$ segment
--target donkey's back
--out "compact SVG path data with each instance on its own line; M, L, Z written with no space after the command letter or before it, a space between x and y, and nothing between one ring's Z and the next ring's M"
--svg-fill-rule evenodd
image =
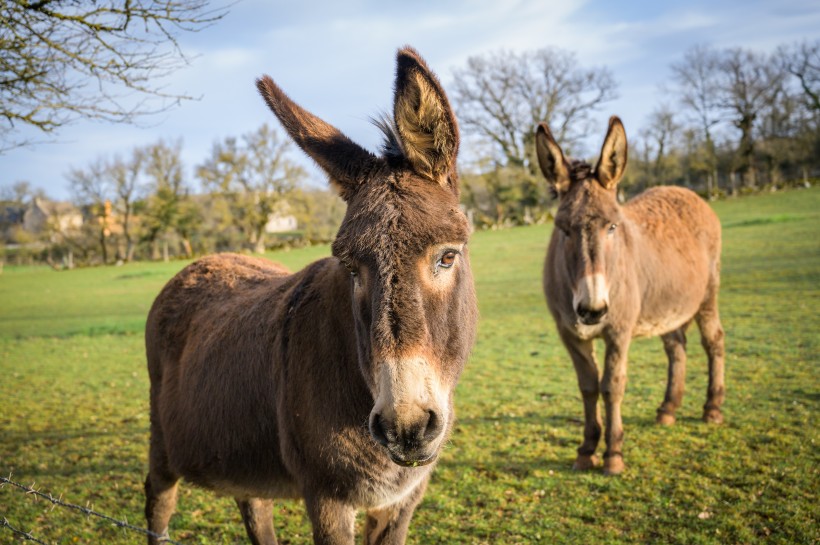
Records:
M250 490L289 497L292 483L281 461L276 419L275 375L277 368L273 352L279 337L270 334L280 329L282 299L294 277L282 266L260 259L231 254L222 254L201 259L187 266L168 283L155 300L146 322L146 352L151 385L152 467L164 468L193 482L228 494L243 496ZM260 347L248 342L266 337L269 341ZM241 484L242 493L232 489ZM251 467L254 473L242 475Z
M631 199L622 207L630 219L641 226L644 232L658 245L671 245L679 250L692 242L714 259L719 260L721 241L721 227L719 219L710 206L694 192L685 188L674 186L658 186L649 189Z
M237 325L235 320L229 323L216 319L218 315L235 313L258 297L260 291L271 292L271 288L280 284L291 273L282 266L266 260L233 254L219 254L200 259L187 266L168 282L154 302L148 316L146 326L146 346L149 372L152 380L159 379L166 368L178 366L182 351L194 348L189 342L194 335L216 336L217 329L228 329Z
M662 335L678 328L692 319L707 299L716 295L720 274L721 226L717 215L697 194L685 188L670 186L650 188L625 204L622 209L624 214L636 228L633 234L631 263L635 270L641 297L640 312L632 334L638 336Z

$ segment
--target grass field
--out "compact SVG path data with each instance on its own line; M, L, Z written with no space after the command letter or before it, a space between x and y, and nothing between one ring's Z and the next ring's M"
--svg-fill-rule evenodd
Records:
M616 478L570 470L582 431L582 409L573 371L546 311L539 281L550 225L474 234L470 247L482 315L477 345L457 391L458 425L411 526L411 544L636 543L820 543L820 464L815 423L820 405L820 188L756 196L714 204L724 226L721 314L727 337L725 425L708 427L699 421L706 388L706 364L695 327L690 330L687 394L675 427L661 428L652 424L665 387L666 361L659 339L635 340L630 353L629 383L624 404L626 473ZM148 382L143 353L142 328L153 297L184 262L165 264L148 263L56 273L48 269L6 267L0 278L0 473L76 504L87 505L110 516L141 525L148 436ZM143 543L140 536L35 499L7 486L0 489L0 517L47 543ZM178 513L172 521L172 538L189 543L246 543L245 533L232 500L182 484ZM274 519L281 544L311 544L309 525L301 502L278 502ZM270 255L294 269L330 251L326 246ZM15 542L14 534L0 526L0 543Z

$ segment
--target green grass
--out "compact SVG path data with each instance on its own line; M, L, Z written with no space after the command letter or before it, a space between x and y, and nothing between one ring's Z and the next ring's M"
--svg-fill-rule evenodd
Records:
M29 337L122 334L141 334L144 328L145 320L153 300L167 280L189 261L174 261L167 263L134 263L116 267L98 267L56 272L47 267L27 268L21 267L7 268L0 278L0 337ZM277 253L269 257L294 270L315 259L329 255L329 245L323 245Z
M635 340L630 353L629 381L624 407L626 472L618 478L570 471L582 429L582 410L574 374L545 308L539 280L550 226L475 233L470 246L481 310L478 342L456 393L459 422L411 526L409 544L622 543L722 544L727 543L817 543L820 538L820 467L815 422L820 406L820 318L820 189L753 196L713 204L724 225L721 313L727 336L725 425L707 426L698 421L706 389L706 367L696 328L690 329L687 395L674 428L659 428L652 422L665 388L666 361L659 339ZM71 502L91 506L111 516L141 525L148 436L148 381L144 362L141 331L153 297L183 262L53 272L43 268L7 268L0 279L0 472ZM0 516L48 543L143 543L140 537L34 499L6 486L0 490ZM244 530L232 500L183 485L171 535L188 543L245 543ZM274 520L282 544L310 544L310 529L301 502L279 501ZM293 269L330 252L326 246L270 255ZM11 532L0 527L0 542L14 541Z

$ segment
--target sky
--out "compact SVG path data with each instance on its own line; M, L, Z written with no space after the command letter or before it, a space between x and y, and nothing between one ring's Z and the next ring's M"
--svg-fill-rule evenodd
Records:
M674 97L662 87L671 77L670 65L681 60L686 50L699 43L717 47L743 47L767 54L779 45L820 38L820 3L816 0L647 0L616 2L609 0L345 0L294 1L242 0L230 6L227 16L209 29L180 35L179 43L192 62L158 84L171 92L199 97L156 117L141 120L139 126L80 121L64 127L53 140L0 154L0 190L25 180L57 200L72 197L66 174L73 168L85 168L98 158L127 157L136 146L181 140L189 182L196 191L200 188L192 170L207 158L215 142L254 131L264 123L280 127L259 96L253 82L264 73L270 75L297 103L335 126L363 146L376 152L382 136L369 119L391 109L396 50L405 45L414 46L438 75L446 91L453 81L453 70L465 67L468 58L503 49L519 52L555 46L576 53L580 67L609 67L618 84L619 98L605 104L597 113L603 139L608 117L615 114L622 118L628 134L640 131L652 110L663 104L675 105ZM292 158L306 166L313 184L325 184L324 176L294 146ZM37 137L32 130L22 134Z

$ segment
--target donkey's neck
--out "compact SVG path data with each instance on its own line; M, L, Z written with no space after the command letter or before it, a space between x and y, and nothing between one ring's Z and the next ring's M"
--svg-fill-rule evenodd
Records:
M269 357L276 369L277 398L300 399L300 404L311 405L315 427L325 429L361 428L363 436L369 434L361 422L366 422L373 403L373 399L359 363L356 334L352 309L350 275L336 258L331 257L314 262L288 278L287 287L281 294L281 303L276 313L279 326L275 333L277 340L271 346ZM316 404L318 398L323 402Z

